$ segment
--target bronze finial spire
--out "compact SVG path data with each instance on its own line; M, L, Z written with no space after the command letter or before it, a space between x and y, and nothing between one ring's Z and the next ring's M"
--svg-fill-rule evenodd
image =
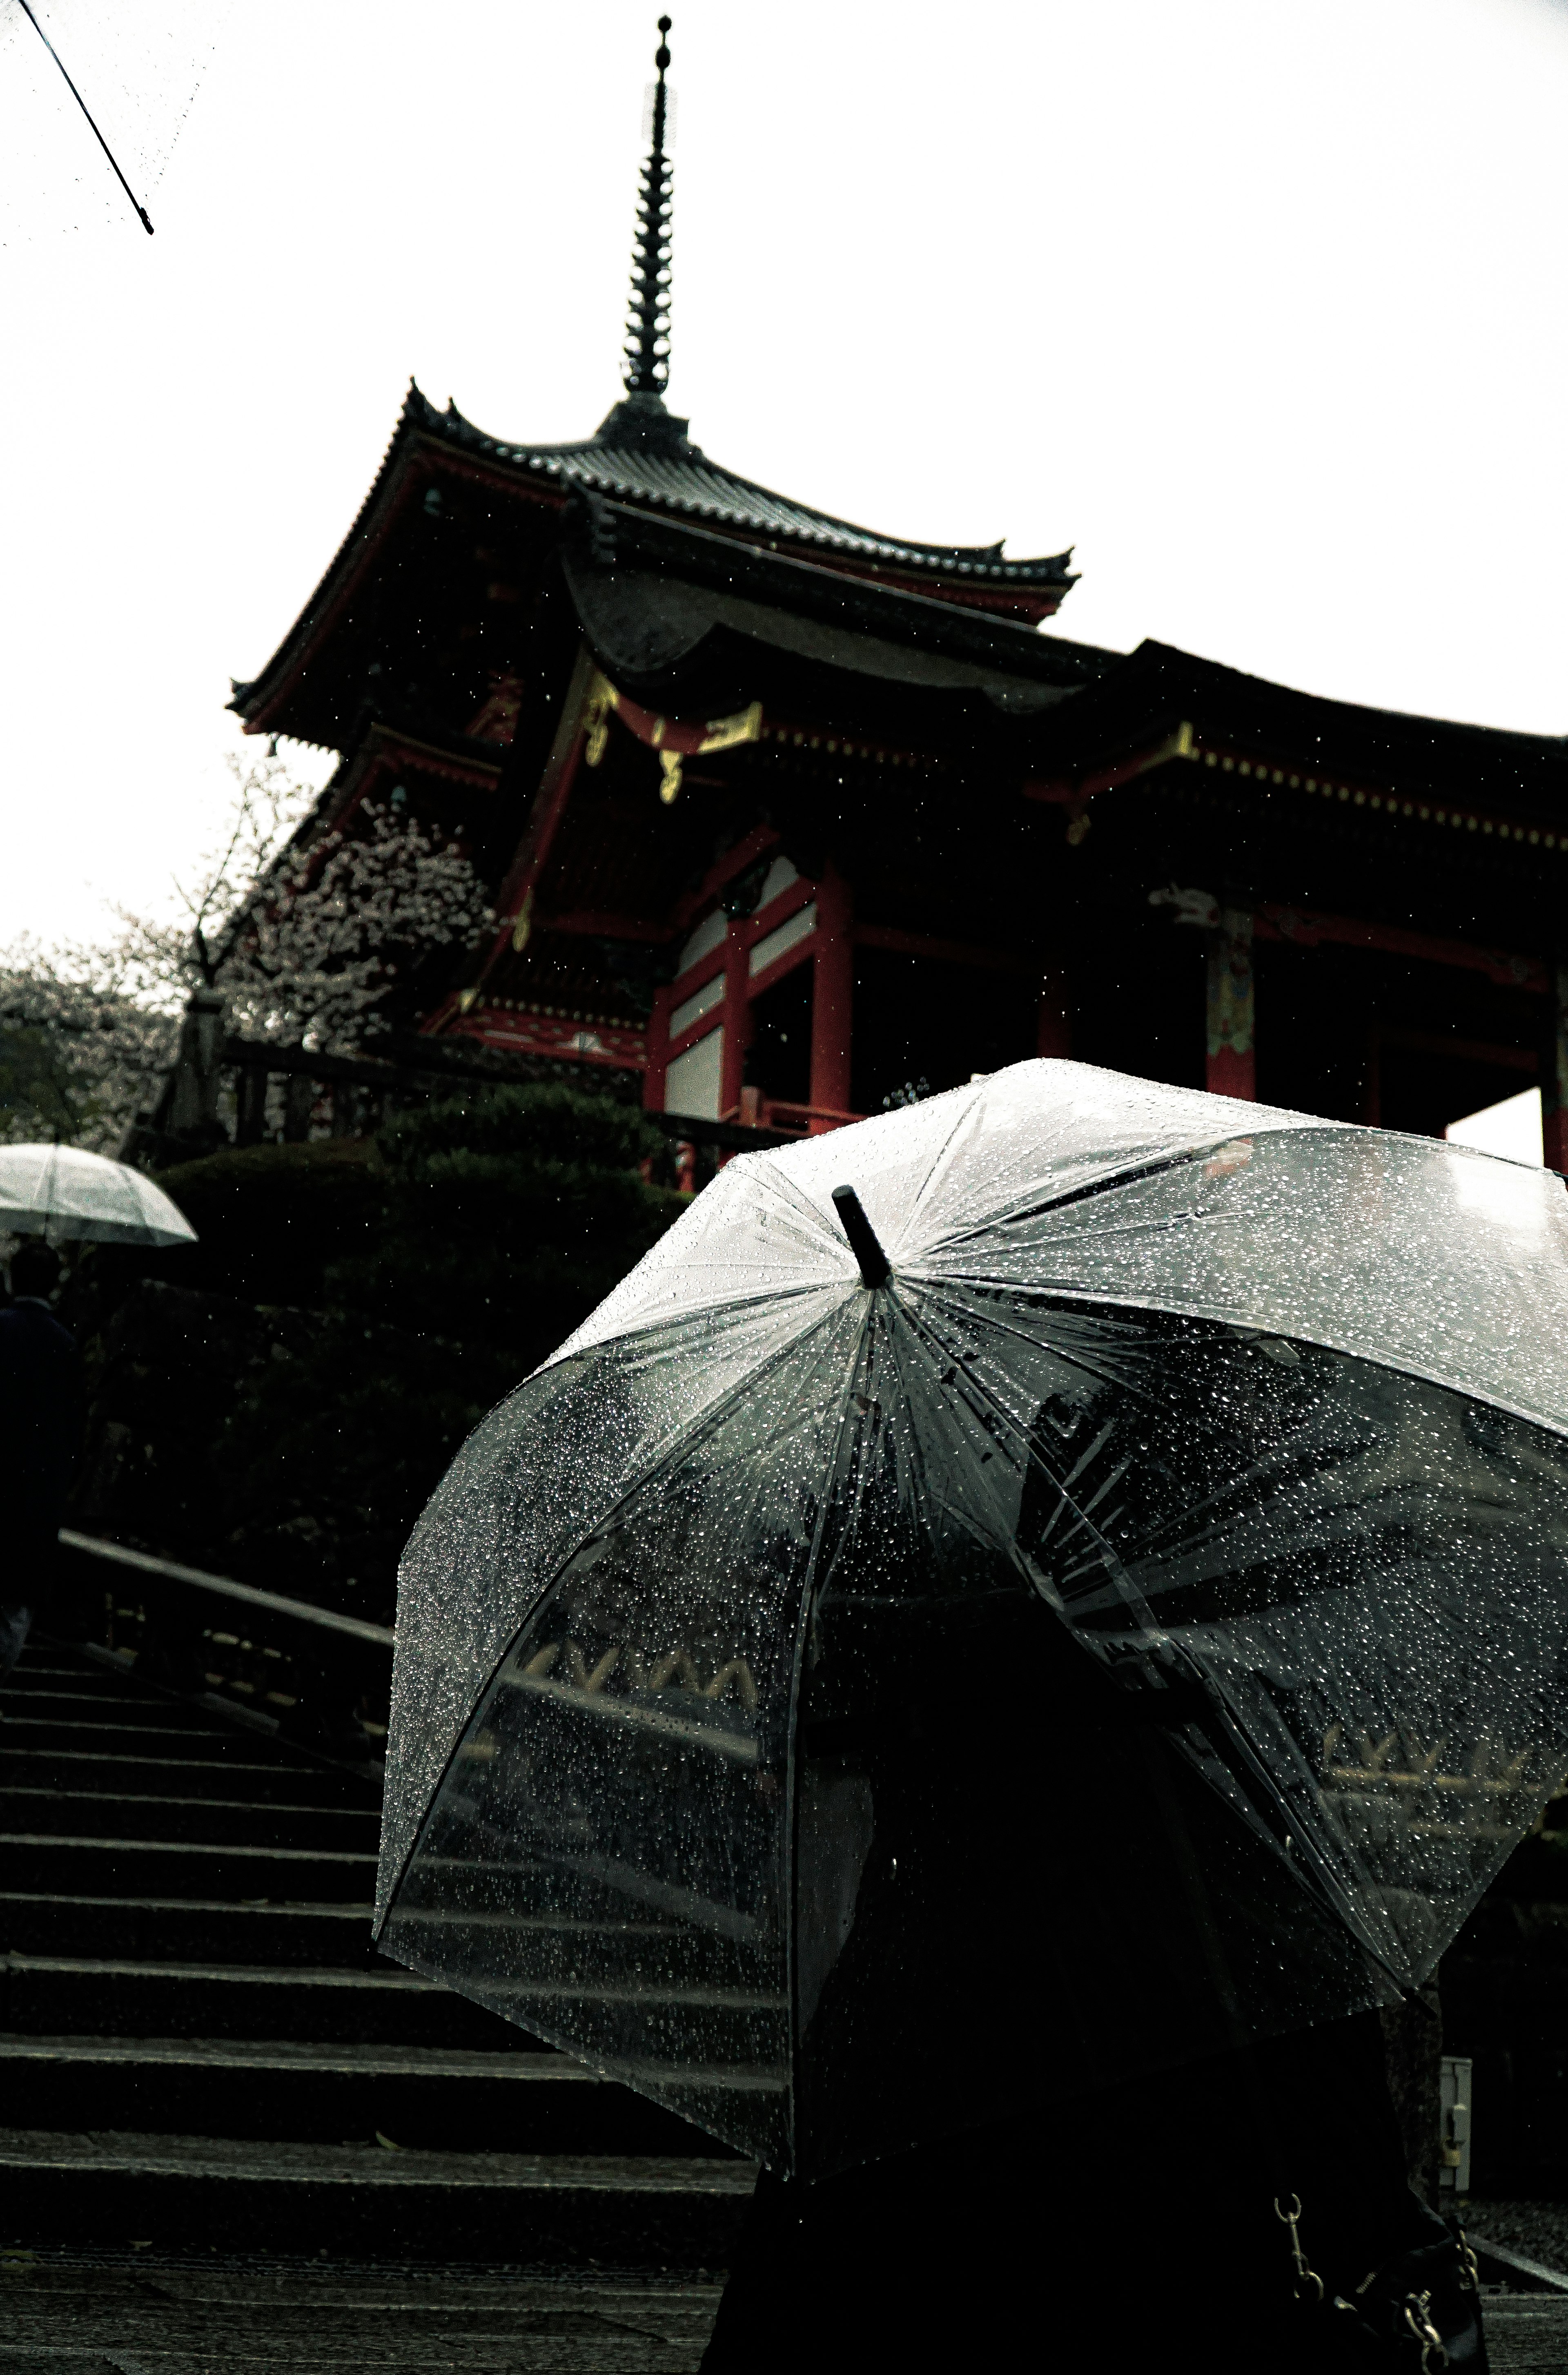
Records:
M635 244L623 381L628 395L661 397L667 384L670 317L670 242L669 220L673 170L666 155L667 95L665 77L671 59L666 39L672 24L669 16L658 18L660 42L654 57L658 77L652 94L651 147L640 176L639 230Z

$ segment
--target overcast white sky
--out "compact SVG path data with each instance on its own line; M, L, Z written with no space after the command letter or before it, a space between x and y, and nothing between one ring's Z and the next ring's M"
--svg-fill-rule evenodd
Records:
M678 0L674 404L711 455L772 486L883 530L1040 552L1076 543L1083 580L1060 614L1064 633L1124 648L1148 634L1324 693L1553 732L1568 728L1564 363L1568 204L1568 9L1551 0L793 0L788 8ZM378 464L409 376L498 434L553 439L588 433L615 396L642 112L658 9L647 0L233 0L211 66L151 203L152 240L117 205L65 231L59 178L97 160L51 163L53 133L0 190L4 526L0 532L0 933L94 934L109 897L147 907L212 833L226 794L227 679L258 670L333 554ZM90 97L93 27L112 0L55 0ZM115 0L118 16L175 24L203 0Z

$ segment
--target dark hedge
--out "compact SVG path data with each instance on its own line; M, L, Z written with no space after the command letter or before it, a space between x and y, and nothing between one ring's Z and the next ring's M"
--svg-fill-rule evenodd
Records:
M162 1182L200 1233L197 1247L151 1256L100 1247L78 1265L62 1311L84 1343L91 1400L87 1454L72 1513L77 1525L296 1595L383 1619L393 1607L396 1558L420 1507L471 1426L571 1331L669 1225L682 1200L640 1176L663 1143L637 1111L560 1084L481 1089L400 1117L376 1139L225 1151L163 1174Z

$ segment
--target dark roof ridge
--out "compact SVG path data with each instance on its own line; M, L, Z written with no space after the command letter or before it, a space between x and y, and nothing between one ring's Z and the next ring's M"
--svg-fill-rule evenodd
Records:
M1179 663L1188 670L1196 668L1272 695L1281 695L1319 704L1326 709L1409 727L1439 729L1445 734L1473 735L1495 742L1513 742L1539 752L1547 746L1559 746L1568 752L1568 734L1548 735L1526 729L1491 726L1477 721L1449 718L1315 692L1197 656L1150 638L1137 645L1123 665L1129 666L1146 656L1149 666Z
M502 460L626 500L701 516L828 548L855 558L936 574L969 576L994 586L1071 586L1071 547L1057 555L1003 560L1003 539L986 546L939 546L887 537L793 500L711 461L685 434L687 422L666 412L660 399L627 399L616 406L594 437L575 442L526 443L494 438L466 418L452 402L441 411L411 384L407 406L430 431ZM634 400L648 433L635 442L624 433Z

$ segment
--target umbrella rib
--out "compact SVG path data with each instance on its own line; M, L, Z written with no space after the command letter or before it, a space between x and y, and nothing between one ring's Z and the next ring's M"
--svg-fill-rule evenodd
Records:
M384 1908L372 1925L372 1939L379 1941L477 1711L492 1690L523 1630L585 1544L612 1522L635 1496L664 1476L748 1394L755 1390L774 1368L796 1353L838 1316L836 1311L826 1314L741 1378L674 1436L654 1468L639 1473L594 1521L558 1554L550 1572L519 1613L481 1684L471 1695L469 1709L453 1741L394 1878L387 1889Z
M912 1218L930 1191L938 1172L949 1155L955 1141L971 1119L984 1097L984 1088L982 1082L976 1085L969 1101L956 1117L941 1143L934 1152L924 1176L916 1187L910 1199L909 1211Z
M959 1348L947 1346L917 1314L905 1310L918 1341L926 1341L962 1376L973 1395L1012 1432L1023 1435L1026 1459L1032 1460L1100 1548L1112 1573L1126 1589L1130 1610L1179 1661L1186 1679L1219 1719L1232 1748L1255 1782L1294 1824L1296 1820L1276 1779L1248 1742L1220 1687L1159 1624L1141 1591L1107 1538L1038 1458L1017 1422L986 1388ZM1307 1869L1320 1900L1369 1956L1401 1990L1405 1982L1370 1935L1347 1891L1341 1890L1304 1827L1302 1839ZM1283 1855L1279 1840L1236 1784L1238 1777L1226 1773L1235 1795L1271 1846ZM1180 1742L1195 1728L1188 1719L1174 1733ZM1287 1857L1287 1868L1297 1873L1301 1868Z
M583 1329L573 1332L529 1376L539 1376L566 1360L615 1344L634 1345L639 1340L654 1337L678 1319L731 1314L750 1306L783 1303L846 1288L848 1282L841 1271L832 1276L792 1285L772 1285L688 1306L675 1313L658 1312L638 1323L582 1343Z
M1100 1176L1060 1193L1017 1208L1004 1207L934 1241L926 1249L924 1259L975 1241L998 1227L1011 1226L1126 1188L1193 1164L1215 1152L1215 1146L1207 1141L1197 1147Z
M146 231L152 236L154 228L145 208L136 198L107 142L59 54L40 23L29 0L19 0L19 5L54 62Z
M1063 1306L1085 1303L1121 1313L1161 1312L1175 1317L1210 1321L1228 1328L1247 1328L1424 1382L1516 1419L1562 1442L1568 1442L1568 1416L1554 1416L1503 1397L1490 1388L1458 1378L1397 1349L1373 1349L1321 1332L1282 1327L1271 1317L1264 1320L1195 1301L1178 1303L1147 1295L1135 1304L1126 1296L1082 1284L1062 1285L1054 1292L1025 1288L1016 1280L1005 1279L989 1285L980 1278L955 1279L906 1268L902 1277L936 1303L949 1302L955 1285L977 1294L1035 1294L1043 1301ZM986 1326L1014 1334L1021 1343L1033 1341L1023 1329L1010 1329L1004 1318L988 1309L984 1316Z

